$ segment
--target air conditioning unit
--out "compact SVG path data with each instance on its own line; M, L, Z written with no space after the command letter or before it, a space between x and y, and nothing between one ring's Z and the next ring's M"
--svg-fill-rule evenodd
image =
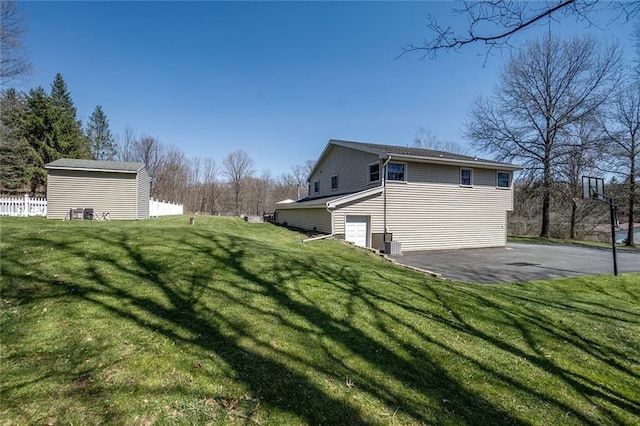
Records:
M385 254L390 255L400 255L402 254L401 243L402 242L396 241L386 241L385 244Z

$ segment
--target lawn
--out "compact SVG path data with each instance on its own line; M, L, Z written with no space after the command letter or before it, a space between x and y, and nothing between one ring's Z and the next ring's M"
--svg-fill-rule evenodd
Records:
M0 307L1 355L0 416L3 424L439 424L596 425L640 424L640 274L560 280L508 285L474 285L435 279L395 266L367 252L330 239L301 244L302 235L268 224L250 224L234 218L198 217L194 226L183 216L135 222L49 221L39 218L1 218L1 282Z
M602 242L578 240L537 237L508 236L508 241L518 243L541 244L549 244L572 245L593 247L612 248L611 242L604 243ZM616 245L617 250L640 250L640 245L632 246L627 246L618 242Z

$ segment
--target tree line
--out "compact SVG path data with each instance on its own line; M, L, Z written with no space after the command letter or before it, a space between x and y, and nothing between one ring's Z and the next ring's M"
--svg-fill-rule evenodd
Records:
M539 221L539 236L552 237L553 218L567 233L566 237L575 238L601 215L601 208L595 201L581 201L583 175L606 178L610 182L608 195L615 195L620 205L620 212L629 222L627 244L634 245L633 223L639 216L637 209L640 197L640 73L637 66L640 54L623 56L618 44L607 44L590 37L558 38L549 34L541 39L529 41L508 62L492 95L479 98L473 103L465 133L476 149L493 154L497 159L521 164L525 167L517 186L520 205L517 212L522 215L526 213L521 207L530 205L528 198L534 198L540 206L530 211Z
M57 73L48 92L42 87L32 88L26 93L21 93L12 88L2 91L0 99L0 191L5 194L29 193L33 195L43 195L46 191L46 164L60 158L107 160L144 163L151 179L151 194L153 198L184 204L187 211L214 214L260 214L273 211L277 201L307 195L306 177L313 165L312 161L292 167L291 172L274 176L268 171L258 176L254 168L254 160L244 151L236 149L219 162L211 158L189 158L178 148L164 144L156 137L145 134L136 135L132 128L127 127L120 137L114 135L109 126L109 121L101 105L96 106L84 127L77 113L71 94L62 75Z

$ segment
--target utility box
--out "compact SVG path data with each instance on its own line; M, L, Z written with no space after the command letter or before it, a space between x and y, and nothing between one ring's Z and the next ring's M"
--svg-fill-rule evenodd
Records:
M401 243L402 242L396 241L386 241L385 244L385 254L390 255L400 255L402 254Z

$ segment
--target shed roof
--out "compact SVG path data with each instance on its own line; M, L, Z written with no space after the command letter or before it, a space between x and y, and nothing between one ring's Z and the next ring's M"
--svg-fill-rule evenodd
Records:
M110 161L90 160L62 158L44 165L46 169L52 169L79 170L92 171L102 171L124 173L137 173L144 167L144 163L134 162L124 162Z

